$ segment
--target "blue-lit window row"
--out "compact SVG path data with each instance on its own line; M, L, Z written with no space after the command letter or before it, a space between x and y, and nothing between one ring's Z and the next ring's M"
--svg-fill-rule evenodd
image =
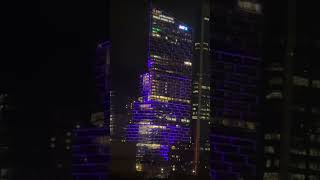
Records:
M100 128L96 128L82 129L76 129L74 132L74 137L75 141L73 147L72 165L74 178L85 179L84 175L89 175L93 177L107 177L109 164L110 160L109 161L110 156L109 152L107 132L105 128Z

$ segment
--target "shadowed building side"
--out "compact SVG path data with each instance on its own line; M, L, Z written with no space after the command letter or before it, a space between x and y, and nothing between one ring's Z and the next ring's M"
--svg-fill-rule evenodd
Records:
M262 5L260 1L238 0L216 0L211 3L210 31L211 33L211 40L210 44L211 48L211 107L213 120L210 139L211 161L211 180L257 180L257 155L259 151L257 147L259 129L259 107L261 102L260 93L261 66L262 64L261 50L262 42Z
M96 90L97 97L95 103L95 108L92 114L90 122L83 124L77 124L74 130L74 139L72 159L72 175L75 180L104 180L109 179L109 172L108 172L110 160L110 104L109 77L110 55L110 42L104 42L106 43L99 44L97 50L97 57L95 69L96 86Z

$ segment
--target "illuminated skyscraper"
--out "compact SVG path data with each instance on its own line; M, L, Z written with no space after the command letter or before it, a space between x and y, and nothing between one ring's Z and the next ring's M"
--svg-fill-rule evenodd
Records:
M95 108L89 123L77 124L74 133L74 138L72 166L73 170L72 175L75 180L104 180L108 179L109 158L110 130L110 103L109 79L110 51L110 43L106 42L98 45L97 52L97 57L95 74L96 80L96 95Z
M210 151L209 136L211 119L210 116L210 77L209 38L209 26L210 8L208 0L201 0L198 4L198 17L196 33L195 51L194 55L193 68L193 78L192 107L192 125L193 129L194 149L194 153L195 171L202 174L210 174L207 172L209 165L209 157Z
M212 109L213 123L211 133L211 180L257 180L257 170L256 161L258 150L257 146L259 121L259 107L261 99L259 93L261 74L261 61L262 23L262 6L259 1L240 0L234 1L216 0L212 2L211 11L211 38L212 80L211 87L213 88L212 93Z
M154 7L150 12L148 62L148 72L141 76L141 97L133 105L132 122L129 126L128 131L128 139L137 142L137 159L136 170L145 172L147 177L166 177L174 172L185 173L186 171L191 174L191 163L192 159L191 150L191 135L190 131L191 113L192 63L193 54L192 29L168 14ZM186 153L190 153L187 157Z

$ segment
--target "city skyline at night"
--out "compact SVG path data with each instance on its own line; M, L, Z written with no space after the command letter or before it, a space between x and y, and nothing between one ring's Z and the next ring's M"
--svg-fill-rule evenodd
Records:
M319 71L320 25L316 21L320 11L317 1L221 0L101 0L84 2L73 0L46 0L42 1L3 1L2 15L0 69L0 180L165 180L320 180L320 75Z

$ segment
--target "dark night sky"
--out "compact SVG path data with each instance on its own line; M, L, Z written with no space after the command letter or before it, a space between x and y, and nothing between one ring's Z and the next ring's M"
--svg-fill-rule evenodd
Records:
M14 112L9 121L9 130L12 135L12 142L18 151L13 157L18 158L33 158L32 161L37 162L35 156L39 159L49 156L40 148L46 148L43 143L47 143L47 139L54 130L69 127L76 121L88 120L92 101L92 89L94 85L92 74L92 63L95 59L95 50L97 43L107 39L108 29L108 9L106 0L85 1L67 0L22 1L4 2L1 7L0 59L0 91L8 92ZM30 162L20 159L18 163Z
M122 103L126 102L126 98L139 95L138 87L139 81L139 75L146 72L147 52L147 44L146 33L147 35L146 10L147 6L146 1L142 0L137 1L127 0L120 1L118 0L111 0L111 16L110 25L111 29L110 33L112 46L111 61L113 73L112 78L114 87L121 99ZM199 1L195 0L154 0L153 2L155 6L160 8L176 17L181 21L191 26L194 26L196 19L196 12Z
M31 54L30 58L32 58L27 65L28 69L23 70L23 73L29 77L21 82L26 85L25 86L28 97L27 101L37 103L36 107L40 106L39 113L43 111L48 118L56 113L62 113L62 117L70 116L59 120L66 121L74 121L81 116L80 112L88 108L90 101L90 95L92 84L92 69L91 64L95 59L95 48L98 42L106 39L108 27L107 16L107 5L105 0L97 0L83 3L79 1L71 0L66 1L58 0L39 1L38 10L35 11L34 27L31 25L30 31L34 31L30 48ZM73 119L66 120L74 115Z

